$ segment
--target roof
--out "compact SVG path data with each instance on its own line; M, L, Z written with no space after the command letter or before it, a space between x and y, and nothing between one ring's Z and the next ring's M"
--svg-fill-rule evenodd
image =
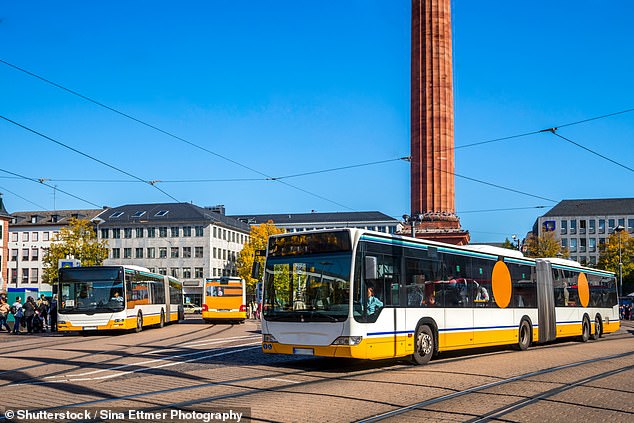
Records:
M10 217L10 215L7 211L4 205L2 197L2 195L0 192L0 217Z
M610 199L593 199L563 200L542 216L544 217L575 216L620 215L634 215L634 198L614 198Z
M72 217L77 217L76 218L89 220L93 218L103 211L103 209L82 209L80 210L65 210L43 211L30 211L16 212L9 215L13 218L15 222L10 224L11 227L38 226L67 225ZM36 218L35 222L31 221L34 215Z
M249 215L243 215L231 216L234 218L250 224L260 224L272 221L277 225L283 226L286 225L311 224L342 224L353 223L358 224L362 223L365 224L381 222L389 222L398 223L401 221L377 211L367 211L365 212L343 212L321 213L296 213Z
M193 223L200 222L216 224L238 230L249 232L250 226L231 217L219 213L211 208L203 208L190 203L156 203L154 204L132 204L115 207L103 211L97 217L105 222L100 225L109 226L118 226L124 224L136 224L189 222Z

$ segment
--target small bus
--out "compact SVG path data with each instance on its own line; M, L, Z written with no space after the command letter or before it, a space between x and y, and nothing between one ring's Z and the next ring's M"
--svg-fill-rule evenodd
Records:
M204 300L202 306L202 317L206 322L223 321L232 321L243 322L247 318L246 301L246 291L245 282L243 279L236 277L223 276L218 278L207 278L205 281Z
M181 281L172 277L152 273L145 267L125 265L123 266L101 266L66 268L59 269L58 294L58 330L62 332L113 330L134 330L139 333L144 327L151 326L163 327L167 323L177 322L184 319L182 285Z
M262 346L264 353L369 359L382 359L409 356L416 364L425 364L433 356L444 351L505 345L512 345L523 351L534 343L547 343L561 338L575 337L584 342L591 338L597 340L604 334L620 329L615 274L610 272L584 267L577 262L557 258L529 259L518 251L488 246L458 246L404 236L351 228L275 235L269 238L263 279Z

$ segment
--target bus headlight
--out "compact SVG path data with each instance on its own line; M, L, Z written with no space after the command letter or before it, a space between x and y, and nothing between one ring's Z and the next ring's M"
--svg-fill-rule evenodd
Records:
M344 345L351 346L358 345L362 340L362 336L342 336L335 339L335 341L331 344L334 345Z
M263 334L263 342L278 342L274 336L270 334Z

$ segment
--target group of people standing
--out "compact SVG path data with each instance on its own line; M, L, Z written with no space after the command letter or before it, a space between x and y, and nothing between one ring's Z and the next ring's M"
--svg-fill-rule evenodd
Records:
M43 293L37 300L29 295L23 305L21 297L17 297L15 302L10 306L5 296L0 296L0 331L4 331L5 327L8 333L17 334L23 333L20 328L25 328L27 333L47 332L48 331L55 332L57 329L57 295L53 296L50 302ZM8 323L8 318L10 314L13 316L14 324L12 329Z
M621 304L619 309L620 315L620 319L623 320L632 320L633 316L632 315L632 305L631 303L629 304Z

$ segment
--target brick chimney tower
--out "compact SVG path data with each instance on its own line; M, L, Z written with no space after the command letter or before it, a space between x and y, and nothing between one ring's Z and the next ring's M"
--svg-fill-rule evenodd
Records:
M459 219L455 212L454 163L454 124L453 101L451 12L450 0L412 0L411 93L411 214L407 223L415 232L415 237L462 245L469 243L469 233L461 228ZM410 233L412 229L406 228L403 232Z

